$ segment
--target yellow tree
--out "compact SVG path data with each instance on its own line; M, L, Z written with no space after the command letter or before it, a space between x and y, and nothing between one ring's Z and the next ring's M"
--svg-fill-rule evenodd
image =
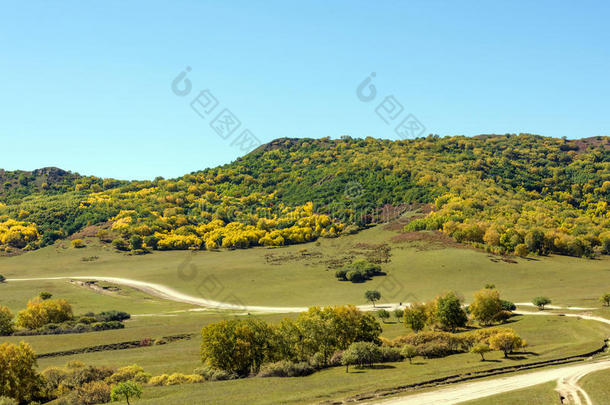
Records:
M20 402L32 400L38 390L40 382L40 378L34 369L37 365L35 354L30 345L22 341L17 345L6 342L0 345L0 396L6 396L15 399Z

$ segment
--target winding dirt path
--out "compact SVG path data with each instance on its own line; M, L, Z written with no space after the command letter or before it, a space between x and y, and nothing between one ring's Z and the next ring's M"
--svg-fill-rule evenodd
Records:
M76 276L72 277L55 277L33 278L16 278L6 279L7 282L43 281L52 280L88 280L103 281L119 285L127 286L144 292L157 297L178 302L186 303L210 309L216 309L268 313L294 313L307 311L309 307L280 307L243 305L239 303L234 303L222 302L194 296L182 293L172 288L159 284L147 282L124 278L100 276ZM370 311L382 309L391 310L399 307L399 304L376 304L376 306L368 305L362 305L358 306L359 310Z
M563 395L574 397L574 392L580 392L587 401L587 405L592 404L583 389L575 385L579 378L591 372L610 368L610 359L582 364L566 366L506 377L461 384L423 393L377 402L383 405L450 405L486 397L493 395L529 387L557 380L566 382L561 386L566 388ZM578 402L572 402L576 404L582 404L578 398Z

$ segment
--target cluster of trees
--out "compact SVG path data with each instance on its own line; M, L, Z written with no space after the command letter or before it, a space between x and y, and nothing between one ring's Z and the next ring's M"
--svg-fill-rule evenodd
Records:
M8 247L19 248L24 248L29 245L38 240L39 236L37 225L12 219L5 219L3 222L0 217L0 248Z
M55 334L78 333L124 328L122 321L130 318L130 314L120 311L104 311L97 314L87 313L79 317L74 317L71 305L64 299L51 299L52 295L47 292L41 292L38 297L29 300L25 309L19 311L15 319L8 307L0 305L0 336L15 335Z
M287 361L295 363L304 362L326 365L335 352L347 349L353 342L370 342L379 343L381 327L371 314L363 313L354 306L324 307L313 307L302 313L294 320L285 319L280 324L268 324L264 321L253 319L238 319L221 321L207 326L202 329L201 357L204 365L240 376L246 376L252 373L258 373L263 364L281 361Z
M412 303L402 311L404 324L415 332L421 331L427 326L431 329L436 330L453 331L466 326L470 315L474 321L478 321L481 325L488 326L495 323L504 323L511 315L515 307L512 302L500 299L500 293L491 286L474 293L473 301L468 307L464 307L462 298L456 292L448 292L438 296L432 301L425 303Z
M299 243L323 236L333 236L366 224L383 221L383 207L408 203L431 203L435 210L409 224L407 230L442 230L461 242L477 245L496 253L514 252L521 255L554 253L581 256L610 253L610 226L607 207L610 194L610 143L607 137L575 142L526 134L501 136L447 137L430 136L413 140L393 141L370 138L362 139L278 139L230 164L168 180L121 182L111 179L71 178L65 187L45 192L42 187L28 188L28 199L0 194L0 216L37 225L40 236L38 245L48 244L59 237L65 237L88 225L114 220L115 232L127 243L134 234L141 237L154 236L160 240L162 249L237 247Z
M372 263L366 260L357 260L339 269L335 273L335 277L342 281L350 281L353 283L363 282L369 280L373 277L378 275L382 275L381 267L377 264Z

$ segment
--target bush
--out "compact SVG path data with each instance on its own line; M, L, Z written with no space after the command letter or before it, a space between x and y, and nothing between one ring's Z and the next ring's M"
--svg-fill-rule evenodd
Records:
M311 375L315 370L311 365L306 362L294 363L287 360L283 360L277 362L264 364L261 368L257 376L260 377L292 377Z
M454 354L458 351L453 350L449 344L445 342L429 342L416 347L418 355L419 355L425 358L436 358L445 357L452 354Z
M395 362L402 361L403 358L399 349L391 347L385 346L380 347L381 355L380 361L383 362Z
M79 323L87 325L94 323L97 321L95 317L85 316L84 316L78 319L78 321Z
M167 385L167 381L169 377L169 375L167 374L164 374L160 375L151 377L149 381L148 382L149 385L156 386L163 386Z
M83 367L75 368L69 373L68 373L63 381L63 385L70 387L78 387L90 382L104 380L108 378L113 374L113 370L107 367L101 366L85 366Z
M5 282L6 278L4 276L0 274L0 283L1 283Z
M118 370L108 377L107 381L111 383L117 383L127 381L134 381L143 383L147 383L151 378L151 374L144 372L143 368L133 363L133 365L121 367Z
M0 405L19 405L18 401L15 400L15 399L3 396L0 396Z
M39 298L42 300L46 300L52 298L52 293L46 292L40 292L39 294Z
M111 396L111 387L103 381L93 381L84 384L76 389L75 394L76 403L86 405L104 403L110 402Z
M203 377L197 374L187 375L180 373L176 373L169 375L164 385L178 385L187 384L200 383L204 381Z
M501 300L501 302L502 310L507 311L512 311L516 310L516 306L513 302L506 300Z
M316 352L309 360L309 364L316 369L321 369L327 366L327 363L325 358L323 354L319 352Z
M338 366L342 364L342 357L344 352L343 350L339 350L333 354L329 360L328 365L331 366Z
M29 329L35 329L50 323L60 323L73 319L72 307L63 299L51 299L43 300L35 299L29 301L26 308L18 313L16 322L17 326Z
M551 301L548 297L540 296L535 298L532 301L533 304L539 308L539 310L544 310L545 305L547 305L551 303Z
M129 249L129 245L125 240L121 238L117 238L112 241L112 245L116 250L123 251L128 251Z
M13 319L12 321L13 316L9 308L4 306L0 305L0 336L6 336L10 335L14 332Z
M205 365L195 369L193 372L203 377L206 381L211 381L232 380L237 378L236 374L231 373Z
M95 318L99 321L121 321L125 320L130 319L130 314L121 311L111 310L112 311L108 311L100 312Z
M100 331L116 329L121 329L125 327L123 323L119 321L110 321L108 322L98 322L91 325L92 330L95 331Z
M81 248L85 247L85 245L82 239L73 239L71 243L73 248Z

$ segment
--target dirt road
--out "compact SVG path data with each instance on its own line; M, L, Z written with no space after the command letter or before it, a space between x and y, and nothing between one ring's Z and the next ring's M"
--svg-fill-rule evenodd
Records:
M159 284L123 278L99 276L76 276L72 277L55 277L7 279L7 282L41 281L50 280L89 280L102 281L134 288L160 298L186 303L211 309L219 309L240 311L247 312L272 313L291 313L307 311L308 307L279 307L246 305L241 303L234 303L222 302L194 296L182 293L171 288ZM378 304L374 307L371 305L362 305L357 307L364 311L371 311L383 308L389 310L400 307L398 304Z
M591 405L590 400L584 391L576 385L576 381L586 374L596 371L610 368L610 358L600 361L560 367L505 377L454 385L436 390L377 402L381 405L443 405L456 404L463 402L545 383L556 380L562 381L561 386L564 390L562 395L572 398L579 396L574 392L581 392L586 400L585 404ZM580 397L577 402L569 402L576 404L582 404Z

